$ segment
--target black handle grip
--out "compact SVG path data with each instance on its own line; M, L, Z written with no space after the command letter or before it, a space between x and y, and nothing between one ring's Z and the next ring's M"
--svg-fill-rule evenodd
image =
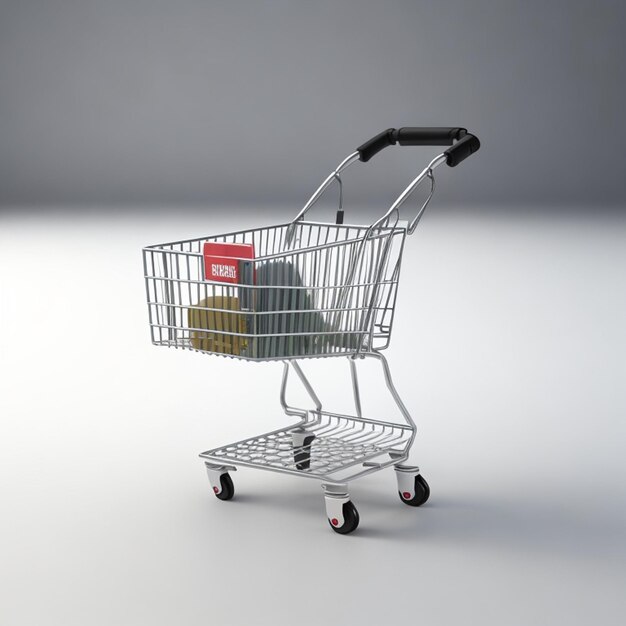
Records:
M365 163L383 149L397 143L404 146L453 146L445 152L447 164L453 167L479 149L480 143L474 135L468 134L466 129L459 127L406 127L398 129L390 128L378 134L357 148L360 160Z
M444 152L446 159L447 166L454 167L475 152L480 148L480 141L473 135L467 134L450 148Z
M468 132L463 128L431 127L406 127L401 128L396 131L397 140L400 145L411 146L449 146L453 144L453 141L458 140Z
M396 143L395 133L397 132L395 128L390 128L375 136L357 148L360 156L359 157L362 162L367 162L376 154L388 146L397 144Z

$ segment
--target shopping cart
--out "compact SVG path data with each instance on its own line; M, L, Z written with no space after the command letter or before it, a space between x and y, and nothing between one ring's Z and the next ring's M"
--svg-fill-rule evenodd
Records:
M145 247L143 256L152 343L251 361L282 361L284 366L279 400L286 415L298 419L290 425L201 453L214 493L221 500L230 500L235 493L230 473L240 465L322 480L328 519L332 530L344 535L357 529L360 517L349 496L348 482L392 465L395 469L400 499L410 506L420 506L428 500L430 488L417 467L405 464L416 433L415 424L394 386L384 351L390 341L405 236L413 233L434 192L434 170L443 163L453 167L479 149L479 140L462 128L405 128L385 130L365 143L336 166L291 223ZM382 149L395 144L410 146L451 146L432 160L382 216L369 226L343 224L341 172L358 160L366 162ZM319 357L347 357L350 367L355 413L349 415L326 411L298 361ZM367 357L381 364L384 381L404 420L400 422L363 417L356 362ZM304 220L307 212L333 183L339 184L339 207L335 224ZM296 372L313 405L303 408L287 405L286 397L290 370ZM400 220L400 207L423 182L427 196L413 220ZM224 257L207 257L207 250L219 250Z

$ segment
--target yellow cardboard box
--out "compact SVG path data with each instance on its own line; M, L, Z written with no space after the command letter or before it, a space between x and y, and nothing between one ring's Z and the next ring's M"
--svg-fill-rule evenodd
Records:
M239 298L227 296L215 296L203 299L195 306L200 308L188 308L188 324L190 329L206 329L213 332L207 332L199 330L191 330L191 344L195 349L226 354L238 355L249 345L246 338L223 333L246 333L246 322L245 315L234 312L240 310ZM202 310L204 309L219 309L217 310Z

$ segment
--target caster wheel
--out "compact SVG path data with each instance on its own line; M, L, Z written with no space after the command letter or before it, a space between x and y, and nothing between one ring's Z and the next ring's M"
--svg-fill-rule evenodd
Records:
M357 509L351 501L343 503L343 513L344 521L343 525L339 527L335 525L338 521L335 519L329 519L329 524L336 533L343 534L348 534L354 531L358 527L359 521L359 515Z
M424 504L429 499L430 489L428 483L419 473L415 478L414 483L414 490L415 494L412 498L408 498L401 492L399 492L400 498L405 504L416 507ZM409 496L408 492L404 492Z
M233 482L229 474L225 473L220 476L220 480L221 490L218 494L217 487L213 487L216 497L221 500L226 501L232 499L234 495L234 487Z

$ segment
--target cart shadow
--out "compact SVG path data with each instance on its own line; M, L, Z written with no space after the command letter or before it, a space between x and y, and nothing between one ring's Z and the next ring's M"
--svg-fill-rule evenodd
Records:
M581 558L600 558L626 563L626 527L624 520L610 516L602 516L600 512L575 510L550 501L538 501L531 506L525 501L496 502L484 497L474 499L437 497L419 508L409 507L380 498L380 494L363 492L355 500L362 518L358 530L347 538L367 540L401 541L406 544L447 544L453 546L482 546L518 552L532 551ZM244 507L251 505L266 510L290 510L296 515L320 517L324 512L322 498L315 498L309 489L284 489L279 491L237 494L232 503Z
M603 517L599 511L595 513L571 509L552 502L538 502L531 506L526 502L496 502L485 499L471 501L459 499L438 499L428 503L416 511L400 510L394 517L393 529L388 527L387 537L393 536L404 541L418 543L435 541L458 545L489 546L519 552L536 552L587 559L594 558L626 562L626 524L613 516Z

